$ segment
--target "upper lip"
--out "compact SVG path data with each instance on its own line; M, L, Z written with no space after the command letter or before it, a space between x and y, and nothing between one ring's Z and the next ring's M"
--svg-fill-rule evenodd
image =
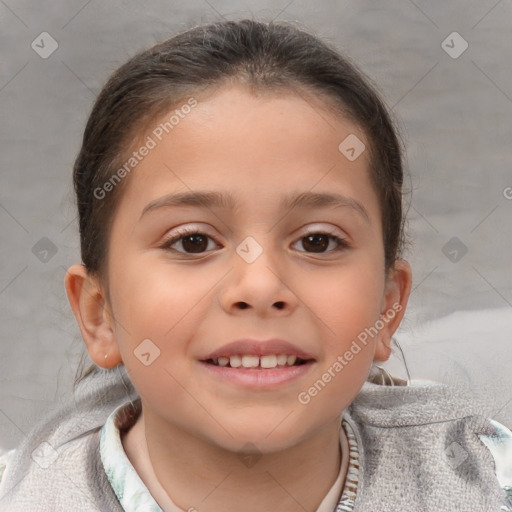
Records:
M288 341L280 339L257 340L255 339L239 339L224 345L202 358L202 360L217 359L220 357L228 357L238 355L251 355L255 356L276 355L294 355L301 359L307 360L314 359L312 355L300 349Z

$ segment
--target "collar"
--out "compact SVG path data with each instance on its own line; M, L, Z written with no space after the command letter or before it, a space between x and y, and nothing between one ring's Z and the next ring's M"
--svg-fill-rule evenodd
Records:
M153 497L129 460L124 450L121 439L121 432L130 428L135 422L141 411L141 403L139 399L134 402L128 402L119 407L112 412L101 429L100 438L100 454L102 463L111 486L125 512L135 512L139 510L144 510L148 512L185 512L172 502L170 498L160 505ZM356 438L351 426L343 419L341 423L340 434L340 442L342 457L339 474L337 479L315 512L352 511L357 489L359 469L359 455ZM345 485L343 487L343 476L346 469Z

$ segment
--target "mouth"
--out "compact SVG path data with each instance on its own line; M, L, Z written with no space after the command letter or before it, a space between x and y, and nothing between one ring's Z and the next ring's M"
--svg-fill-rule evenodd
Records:
M297 366L301 366L313 361L313 359L306 359L293 355L281 354L277 355L270 354L261 356L253 355L241 355L221 356L217 358L210 358L203 361L204 363L219 367L236 369L239 368L256 370L267 370L284 368Z
M304 381L310 373L315 363L314 359L305 359L294 356L288 356L283 354L276 356L269 355L261 356L248 355L250 356L236 355L228 357L210 358L199 362L209 376L213 378L215 383L229 386L231 390L235 389L238 394L241 390L262 391L269 391L278 390L295 382ZM285 364L278 364L278 357L280 362Z
M224 383L238 390L242 388L256 391L281 389L282 386L290 385L298 379L304 379L312 370L316 361L312 354L305 351L292 343L282 339L259 340L246 338L231 342L201 357L199 361L204 370L217 382Z

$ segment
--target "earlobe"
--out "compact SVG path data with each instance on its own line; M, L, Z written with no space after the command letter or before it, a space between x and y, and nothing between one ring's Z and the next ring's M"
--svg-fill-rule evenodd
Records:
M91 359L99 366L106 368L111 368L122 362L115 334L112 316L105 292L98 277L89 275L84 265L77 264L70 267L66 273L65 286L68 299L78 324Z
M391 339L401 322L405 313L412 286L412 271L408 262L404 260L397 260L387 279L386 288L381 307L381 313L379 326L383 326L379 330L379 334L375 348L374 361L385 361L390 358L391 350Z

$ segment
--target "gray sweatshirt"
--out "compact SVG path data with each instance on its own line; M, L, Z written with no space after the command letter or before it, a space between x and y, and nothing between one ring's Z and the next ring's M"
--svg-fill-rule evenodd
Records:
M504 452L510 442L497 432L497 424L480 415L477 404L461 390L434 383L410 386L377 384L369 379L343 415L354 431L359 449L359 482L353 512L454 512L459 511L494 512L510 510L505 493L498 480L494 459L488 447L501 444ZM121 405L139 398L121 365L112 370L102 370L89 376L78 385L74 397L35 427L10 458L0 485L0 512L50 511L55 512L123 512L103 468L99 451L99 431L111 412Z

